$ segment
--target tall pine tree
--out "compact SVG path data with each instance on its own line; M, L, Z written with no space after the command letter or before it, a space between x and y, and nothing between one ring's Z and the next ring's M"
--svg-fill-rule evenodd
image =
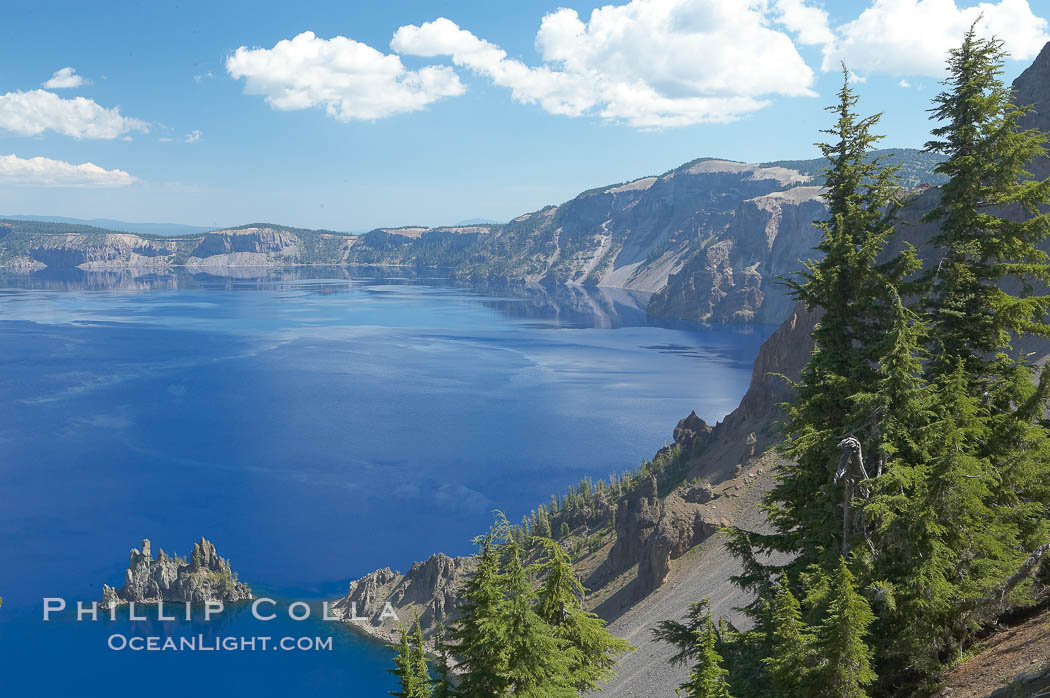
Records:
M786 577L782 577L777 586L772 604L770 637L769 642L771 654L764 662L774 694L780 696L801 696L807 693L810 676L814 662L813 636L802 619L799 602L791 591Z
M504 584L499 551L500 544L505 540L501 527L494 526L490 533L479 540L480 550L476 555L477 567L466 583L460 608L460 617L451 632L455 643L453 649L462 669L461 692L465 695L504 696L511 684L507 675L508 661L509 630L506 621L506 601L504 597Z
M1050 215L1039 210L1050 205L1050 181L1034 181L1025 169L1034 157L1046 154L1044 133L1019 130L1019 121L1031 108L1015 106L1011 89L1001 80L1005 52L999 39L983 39L972 26L960 46L950 52L945 90L935 98L931 116L940 122L926 148L948 157L936 170L949 178L927 220L939 223L939 232L930 240L941 256L923 279L924 308L929 328L927 378L936 391L939 438L930 455L927 480L912 497L916 562L900 588L901 607L913 622L900 624L917 670L927 672L961 649L966 640L1002 606L985 602L1037 547L1050 540L1050 441L1041 423L1050 387L1045 374L1039 378L1018 345L1028 337L1050 337L1046 316L1050 297L1037 291L1037 285L1050 282L1050 259L1038 246L1050 233ZM1024 602L1024 583L1011 596L1014 602Z
M817 646L821 662L816 669L816 695L832 698L863 698L868 695L864 687L873 683L876 677L872 667L872 652L866 642L868 628L874 620L874 616L866 600L856 590L853 576L848 567L845 559L841 558L837 569L830 581L827 612L823 621L817 630Z
M943 255L930 274L927 301L934 347L931 365L934 375L953 374L960 359L977 394L987 390L1017 363L1000 353L1010 349L1011 340L1026 334L1050 335L1045 316L1050 306L1050 296L1033 292L1032 281L1050 282L1047 254L1036 247L1050 232L1050 215L1039 212L1039 207L1050 203L1050 182L1033 181L1026 169L1034 158L1045 154L1046 135L1036 130L1020 131L1019 120L1032 109L1014 105L1012 91L1001 79L1005 55L1002 40L978 38L975 27L969 28L960 47L950 51L945 90L935 98L931 118L943 123L932 131L935 138L926 144L927 150L947 156L935 169L950 180L942 186L940 203L925 218L940 225L931 243L943 250ZM1007 278L1019 284L1016 294L999 286Z
M506 676L513 695L534 698L553 698L576 695L568 676L568 658L562 653L553 629L537 612L538 599L533 584L531 571L522 561L518 545L512 541L506 545L504 628L506 640Z
M539 571L543 581L538 592L537 613L553 629L561 651L568 663L567 670L570 684L580 695L599 688L601 684L614 677L619 656L634 649L627 641L616 637L606 629L604 621L594 614L585 610L582 604L586 591L577 576L566 553L559 544L549 539L543 539L546 558Z
M397 651L394 660L395 669L387 670L398 678L399 690L388 692L396 698L431 698L431 684L424 647L421 628L417 616L412 632L400 626L400 644L394 647Z
M722 658L717 649L718 639L715 627L708 611L696 635L695 661L688 679L678 690L678 695L690 698L731 698L729 690L728 672L723 666Z
M899 318L899 287L917 265L911 250L880 263L880 258L893 231L892 218L899 190L894 168L884 167L869 154L879 137L871 133L880 115L861 118L853 111L857 101L845 71L838 104L827 109L838 116L833 128L826 131L835 141L819 145L830 163L826 173L828 219L819 224L824 234L817 248L825 255L818 261L807 263L799 279L788 282L798 300L822 315L813 333L814 349L798 384L798 399L791 409L786 427L788 464L764 503L775 535L755 538L763 548L793 555L792 575L814 563L832 569L840 554L864 542L864 530L849 493L865 477L857 468L836 479L842 459L842 440L848 436L856 440L861 461L874 469L885 460L885 421L895 416L865 397L879 394L881 353L887 350L885 339Z

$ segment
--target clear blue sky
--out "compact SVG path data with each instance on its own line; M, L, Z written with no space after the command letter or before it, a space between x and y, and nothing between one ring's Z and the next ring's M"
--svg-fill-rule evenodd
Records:
M445 224L475 217L504 220L597 186L662 172L701 155L753 161L816 156L817 129L828 123L823 110L840 84L837 62L844 58L860 79L861 111L882 111L886 146L920 147L928 135L925 109L937 88L939 57L973 19L977 3L963 0L763 0L635 0L609 6L593 18L594 2L255 2L23 2L5 9L0 61L0 213L229 225L258 221L358 231L382 225ZM1014 78L1048 39L1046 0L985 0L985 25L1023 59L1008 62L1006 78ZM293 44L276 45L310 31Z

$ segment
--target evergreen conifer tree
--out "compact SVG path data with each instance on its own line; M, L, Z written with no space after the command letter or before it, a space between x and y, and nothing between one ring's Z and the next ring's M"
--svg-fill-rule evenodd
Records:
M825 254L819 261L807 263L799 279L788 281L797 299L822 314L813 332L814 350L798 385L798 399L789 412L787 452L791 459L764 503L776 534L755 539L763 548L795 555L789 566L794 575L814 563L831 570L840 554L864 541L863 520L843 511L845 480L836 482L836 472L843 457L840 443L846 437L856 438L864 462L873 466L884 459L885 421L894 417L863 396L877 395L882 378L878 368L886 348L885 337L898 320L899 287L918 264L910 249L882 263L879 259L893 231L892 218L898 193L895 171L871 159L870 152L879 137L871 133L880 115L861 118L853 111L857 101L845 71L838 104L827 109L837 115L835 126L827 131L836 141L819 145L830 163L826 173L828 219L819 224L824 234L817 248ZM864 479L860 473L847 473L850 485Z
M546 508L542 504L538 509L536 521L533 532L535 536L543 538L550 538L552 534L549 516Z
M568 660L562 653L551 626L537 613L538 598L532 582L531 570L523 564L518 546L511 542L506 545L504 628L506 643L506 675L511 692L516 696L535 698L554 698L576 695L568 680Z
M582 601L586 591L578 579L565 551L555 541L545 540L546 559L540 569L543 582L538 592L537 613L552 628L561 652L568 662L567 671L571 687L581 695L588 691L594 690L614 676L618 656L634 649L628 642L615 636L606 629L603 620L583 608Z
M503 696L511 685L507 675L508 665L509 628L506 619L506 604L499 548L505 538L499 527L495 525L490 532L479 540L480 550L476 555L477 569L466 582L460 608L460 617L451 632L455 643L453 650L463 670L460 689L464 696Z
M399 630L401 639L399 644L394 648L398 651L394 659L394 669L387 670L398 678L399 690L388 692L396 698L430 698L430 687L429 674L426 668L426 659L422 647L422 637L417 618L415 629L411 633L402 626ZM419 630L418 640L416 634L415 630ZM419 666L422 662L422 672Z
M978 38L975 27L969 28L960 47L950 51L945 91L935 97L931 118L943 123L932 131L935 138L926 144L927 150L948 156L935 170L950 178L942 187L940 203L926 217L940 226L930 243L944 250L944 256L930 272L927 308L931 318L931 334L935 348L931 363L933 375L953 374L960 359L976 393L983 393L1016 364L1000 353L1010 348L1011 339L1031 333L1047 336L1050 330L1044 318L1050 306L1050 296L1034 293L1031 281L1050 281L1048 258L1036 245L1050 233L1050 214L1040 213L1039 207L1050 203L1050 181L1033 181L1026 169L1033 158L1045 154L1046 135L1034 129L1021 132L1018 121L1032 108L1015 106L1011 89L1001 79L1005 55L1002 40ZM1008 277L1022 284L1016 295L998 285Z
M696 659L687 682L680 687L677 695L692 698L731 698L729 691L728 672L722 667L722 659L717 648L718 637L713 623L708 612L696 636Z
M430 674L419 616L417 614L410 639L411 651L411 669L413 684L416 689L419 698L431 698L432 678Z
M802 619L799 602L791 592L786 578L782 577L773 596L771 615L771 637L769 641L771 656L763 661L770 678L771 687L776 696L801 696L807 693L808 679L814 662L813 649L814 638Z
M917 467L909 487L900 488L910 498L902 529L910 540L909 562L896 582L898 647L909 669L928 675L947 657L959 654L965 642L995 611L986 601L1038 546L1050 539L1050 443L1040 422L1050 386L1046 373L1035 382L1035 371L1017 351L1016 342L1028 336L1048 336L1050 328L1045 319L1050 297L1035 293L1035 283L1050 280L1048 256L1036 246L1050 233L1050 217L1039 209L1050 203L1050 182L1033 181L1025 170L1031 159L1045 153L1043 133L1018 130L1019 119L1031 109L1014 105L1012 91L1001 80L1004 55L1001 40L979 38L972 26L960 46L950 52L945 90L935 98L931 117L941 122L927 148L948 157L936 170L949 177L937 207L926 217L940 226L930 243L942 252L920 285L929 331L926 377L935 393L935 439L928 441L926 465ZM1020 585L1012 598L1023 602L1026 585Z
M863 698L868 695L865 688L875 681L876 676L872 668L872 652L865 640L868 628L874 620L874 616L866 600L856 590L853 576L849 569L845 559L841 558L837 571L831 579L827 594L828 606L824 619L817 631L817 648L822 661L816 670L817 690L815 694L829 698Z

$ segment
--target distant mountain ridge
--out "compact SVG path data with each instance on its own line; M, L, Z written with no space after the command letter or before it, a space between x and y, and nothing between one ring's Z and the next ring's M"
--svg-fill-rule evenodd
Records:
M0 216L0 219L29 221L52 222L86 226L108 230L140 234L173 236L199 234L219 228L221 226L198 226L175 223L135 223L112 219L85 219L51 216L29 215Z
M454 278L474 282L512 281L532 284L601 286L655 294L648 309L653 319L680 322L779 322L790 312L791 302L775 278L798 269L798 259L811 256L819 232L811 224L826 214L819 183L823 161L819 159L752 164L703 157L661 174L591 189L562 204L527 213L503 224L476 222L441 227L409 226L381 228L360 234L261 223L175 235L135 233L77 222L0 219L0 267L28 273L46 267L157 272L177 266L219 273L234 267L280 267L296 265L389 265L447 269ZM939 180L933 169L940 158L913 150L898 149L879 152L907 167L908 183L929 184Z

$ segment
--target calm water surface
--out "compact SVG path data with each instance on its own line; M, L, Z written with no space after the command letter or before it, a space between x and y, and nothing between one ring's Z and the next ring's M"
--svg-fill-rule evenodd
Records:
M528 293L456 288L441 278L394 278L364 271L312 270L241 278L74 273L0 277L0 695L123 695L132 691L152 694L379 696L389 689L388 651L329 623L280 619L262 626L241 608L210 624L40 621L42 596L97 600L102 583L121 585L129 549L148 536L156 548L185 553L202 534L212 540L244 580L276 599L335 599L350 580L383 565L402 569L434 552L469 553L471 537L485 529L496 507L513 520L583 476L599 477L635 466L669 440L673 424L692 409L712 423L732 410L746 389L755 353L772 328L679 330L645 326L644 296L567 289ZM114 652L105 646L111 633L333 636L332 652Z

